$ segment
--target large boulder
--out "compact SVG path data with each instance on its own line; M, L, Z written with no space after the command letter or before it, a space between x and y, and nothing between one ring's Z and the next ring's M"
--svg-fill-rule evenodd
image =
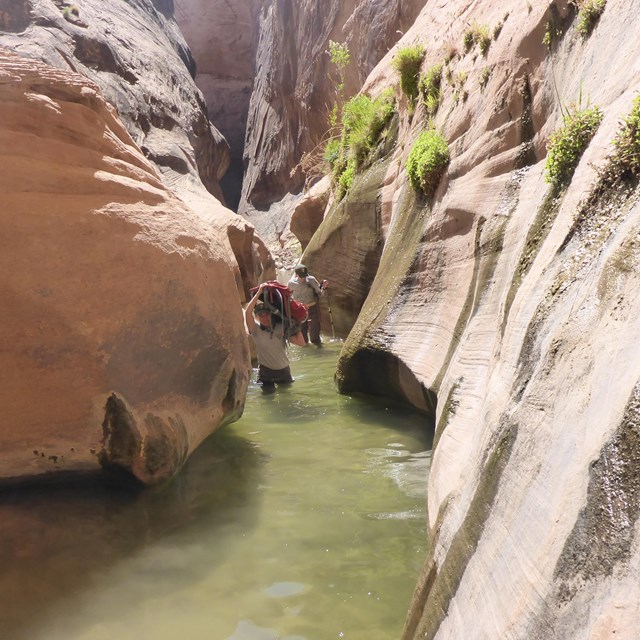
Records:
M198 203L194 208L210 225L228 227L230 242L238 264L234 268L241 292L246 292L257 280L274 274L274 261L252 225L220 207L223 198L219 182L230 163L228 143L210 121L206 103L194 80L196 64L175 21L173 0L115 0L107 5L96 0L85 0L82 4L72 5L62 0L24 0L20 2L7 2L0 13L0 45L6 45L22 55L43 61L53 66L83 74L97 84L105 97L116 109L128 132L147 158L156 165L165 184L183 198Z
M241 414L251 365L234 272L236 268L224 225L218 230L165 188L158 171L142 154L97 86L84 77L0 49L0 265L1 279L0 368L4 373L0 393L3 418L0 424L0 479L4 481L102 469L147 483L159 482L174 473L193 449L215 429Z
M194 176L221 201L219 181L229 165L228 143L209 121L205 102L193 79L195 63L172 15L170 3L154 3L149 0L114 0L107 4L94 0L87 0L76 5L58 0L29 0L29 2L12 2L0 16L0 43L25 56L41 60L59 68L72 70L87 76L99 86L107 100L117 108L120 118L135 142L163 173ZM28 7L28 21L24 19L24 6Z

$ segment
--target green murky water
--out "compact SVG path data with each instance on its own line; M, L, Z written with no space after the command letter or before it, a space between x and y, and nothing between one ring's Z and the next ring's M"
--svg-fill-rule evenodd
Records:
M425 512L430 433L424 417L410 411L337 395L331 381L340 344L330 343L322 349L291 350L294 385L269 396L252 385L243 419L209 438L169 486L137 494L98 487L20 491L0 496L0 638L35 640L327 640L336 638L376 640L398 639L421 564L426 556Z

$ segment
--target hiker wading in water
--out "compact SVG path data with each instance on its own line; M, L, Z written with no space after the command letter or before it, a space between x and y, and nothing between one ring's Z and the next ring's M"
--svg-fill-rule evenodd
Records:
M321 285L314 276L310 275L306 266L302 264L298 264L294 270L295 274L288 283L290 289L295 300L307 305L309 313L308 321L302 323L301 329L305 344L310 342L318 346L321 346L320 327L320 312L318 302L319 298L323 295L324 291L329 285L328 280L323 280Z
M248 304L245 310L245 318L248 331L252 337L255 345L259 365L258 372L258 383L262 384L263 388L272 388L275 383L286 384L293 382L287 352L287 338L285 338L284 329L281 319L270 312L259 298L263 292L266 285L264 283L259 286L257 291ZM288 338L289 342L301 346L306 345L300 330L296 333Z

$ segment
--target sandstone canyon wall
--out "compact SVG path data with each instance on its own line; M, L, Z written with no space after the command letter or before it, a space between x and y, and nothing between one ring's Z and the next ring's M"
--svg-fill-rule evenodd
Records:
M341 391L372 393L407 401L435 417L437 425L428 501L431 547L406 624L404 639L425 638L635 638L640 620L638 530L640 331L639 315L640 217L637 177L613 184L604 181L621 120L627 117L640 88L638 54L640 3L610 0L590 34L579 33L577 6L561 1L542 3L445 2L432 0L398 45L422 43L427 51L421 70L449 59L443 70L442 95L433 123L449 144L451 162L432 199L419 196L409 185L405 165L411 146L430 121L422 99L412 116L398 88L399 132L395 150L356 178L345 199L329 208L305 255L305 262L340 289L361 297L361 311L335 296L349 332L336 373ZM567 187L553 190L544 179L547 140L568 110L598 105L604 117ZM362 89L373 96L399 81L390 64L396 48L375 68ZM473 40L465 50L464 33L485 26L491 41L484 54ZM371 290L362 286L362 259L377 254L370 268Z
M175 11L176 19L196 62L196 83L202 92L208 107L210 119L225 137L230 147L230 168L222 179L221 184L227 204L233 209L238 207L243 177L243 151L249 103L253 85L255 51L257 36L258 12L264 0L237 0L232 3L220 0L175 0Z
M292 210L306 179L298 167L303 153L312 151L321 140L327 129L328 115L334 102L337 79L327 51L330 40L348 44L352 61L346 71L345 94L354 95L368 74L398 38L401 31L411 24L424 4L424 0L307 0L300 2L289 0L264 1L259 16L254 82L249 109L244 153L245 169L239 212L253 222L266 241L272 244L287 233Z
M332 304L338 332L347 337L336 374L341 391L382 395L413 404L437 422L428 504L431 548L409 612L403 638L535 639L540 638L635 638L640 621L638 518L640 511L640 338L640 208L636 177L610 185L602 182L615 137L640 88L639 0L609 0L591 34L580 35L576 5L567 1L494 3L489 0L349 3L276 0L262 3L257 14L255 77L248 115L241 210L276 240L286 228L305 179L296 169L303 151L311 149L327 128L322 115L334 86L325 52L329 39L349 43L356 64L349 68L347 92L355 91L369 71L363 90L372 96L394 86L398 102L393 134L372 166L359 174L343 200L331 200L320 225L298 221L306 261L315 273L332 281ZM3 175L10 205L2 238L6 294L17 314L5 323L4 344L31 346L4 350L3 371L22 372L1 390L12 420L30 416L22 429L5 422L3 461L40 472L71 457L75 468L118 467L133 469L144 479L203 438L207 412L220 422L239 410L246 382L246 344L234 319L229 330L204 283L212 262L232 263L230 242L241 265L221 270L227 290L231 271L242 289L268 258L244 222L230 223L197 184L202 180L215 193L219 170L183 170L198 163L195 146L176 147L160 132L139 133L121 90L103 89L148 159L137 150L93 84L67 71L74 58L65 50L47 61L66 70L27 68L6 57ZM412 145L431 120L421 99L411 113L390 62L400 47L418 42L426 48L422 70L445 60L441 99L432 121L447 141L452 159L432 198L422 197L409 186L405 165ZM571 104L598 104L604 117L567 187L553 191L543 177L547 142ZM4 41L19 52L31 28L61 29L73 44L76 30L60 22L53 3L3 3ZM43 187L24 167L25 162L51 171L63 145L75 143L87 158L88 177L73 163L61 165ZM68 114L64 131L34 134L34 123ZM46 254L38 228L58 233L62 256ZM491 35L488 48L465 44L465 34L483 28ZM315 216L327 199L310 193L299 215ZM87 251L82 233L92 238L97 256L69 262L73 249ZM74 121L90 143L87 151L75 140ZM50 150L40 159L33 146L49 139ZM39 7L45 23L33 26L31 5ZM68 406L56 402L79 379ZM148 291L130 276L148 273ZM85 324L69 308L80 299ZM221 382L202 382L201 367ZM396 30L407 31L389 54ZM25 249L11 248L14 237L24 238ZM102 88L104 70L91 78ZM170 14L170 2L155 5ZM150 455L137 456L148 442ZM204 145L216 157L217 144ZM126 6L152 6L139 0Z
M240 305L249 285L268 274L271 257L251 225L221 206L219 180L228 165L228 144L208 120L205 102L193 81L194 62L172 16L173 3L142 0L109 3L84 2L71 12L64 2L18 0L0 4L2 140L0 183L2 224L2 368L8 381L3 384L0 475L4 480L103 468L125 471L143 482L157 482L173 474L204 437L241 413L248 380L249 354Z

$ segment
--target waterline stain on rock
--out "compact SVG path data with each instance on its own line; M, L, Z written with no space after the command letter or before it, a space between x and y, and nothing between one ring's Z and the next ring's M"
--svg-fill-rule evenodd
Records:
M453 538L446 556L438 568L435 559L436 547L433 547L422 574L424 577L419 584L420 593L416 592L402 638L406 640L417 638L434 639L440 626L448 614L449 606L457 591L467 566L476 550L500 486L500 480L510 458L518 432L518 424L505 422L492 441L487 451L486 458L479 475L478 485L463 522ZM442 521L443 514L439 514L438 520ZM418 620L417 611L422 617Z
M580 512L574 527L556 564L554 574L557 602L568 603L584 585L592 580L612 575L615 566L629 561L634 538L634 530L640 514L640 383L637 383L628 402L620 425L609 441L604 445L598 458L590 466L586 503Z

